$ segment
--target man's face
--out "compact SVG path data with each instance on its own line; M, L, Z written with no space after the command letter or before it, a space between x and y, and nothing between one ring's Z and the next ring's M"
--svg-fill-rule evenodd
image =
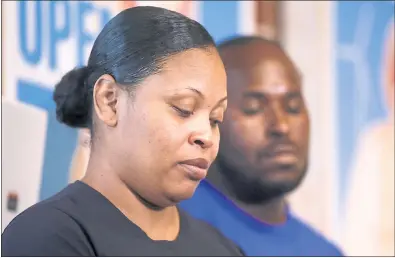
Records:
M259 202L282 195L294 189L302 180L306 171L309 140L309 119L301 91L301 79L292 63L284 53L277 47L258 42L252 43L223 52L223 57L228 76L228 88L229 106L221 130L221 137L219 157L220 166L224 166L222 173L229 178L238 198L246 202Z

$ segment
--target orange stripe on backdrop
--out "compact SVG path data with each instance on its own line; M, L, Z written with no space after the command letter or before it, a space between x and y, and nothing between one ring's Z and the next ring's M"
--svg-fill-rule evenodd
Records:
M161 7L181 13L191 18L195 18L193 16L193 1L119 1L119 9L122 10L129 8L136 7L136 6L147 5Z
M136 1L119 1L119 10L125 10L123 9L131 8L136 6Z
M181 1L179 12L187 16L191 17L192 13L192 1L183 1L182 3Z

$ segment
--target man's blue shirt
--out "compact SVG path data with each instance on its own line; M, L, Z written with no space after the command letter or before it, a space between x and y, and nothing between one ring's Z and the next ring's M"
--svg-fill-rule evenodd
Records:
M319 233L288 212L288 219L283 225L270 225L262 222L254 218L242 210L205 180L203 180L198 187L193 197L190 199L181 203L180 207L188 212L196 218L206 221L221 231L222 233L241 247L247 256L343 256L340 250L333 244L328 241Z

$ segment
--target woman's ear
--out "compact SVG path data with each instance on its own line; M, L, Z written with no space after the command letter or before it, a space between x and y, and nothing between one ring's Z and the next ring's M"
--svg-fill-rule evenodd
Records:
M107 74L100 76L96 82L94 86L93 95L93 101L95 112L98 118L102 121L108 126L113 127L117 125L118 121L117 103L120 89L117 85L113 77Z

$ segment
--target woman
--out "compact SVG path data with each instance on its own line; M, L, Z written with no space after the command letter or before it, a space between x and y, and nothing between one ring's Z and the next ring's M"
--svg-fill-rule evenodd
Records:
M58 194L28 209L11 222L2 237L3 255L22 256L240 256L241 252L236 246L211 227L186 215L176 207L176 203L191 197L200 181L206 176L207 170L217 154L219 142L218 124L222 121L226 105L226 77L223 65L210 35L200 24L178 13L155 7L138 7L125 10L112 19L102 30L95 42L86 67L69 71L56 86L54 94L59 121L75 128L90 128L92 140L90 158L86 173L82 180L69 185Z

